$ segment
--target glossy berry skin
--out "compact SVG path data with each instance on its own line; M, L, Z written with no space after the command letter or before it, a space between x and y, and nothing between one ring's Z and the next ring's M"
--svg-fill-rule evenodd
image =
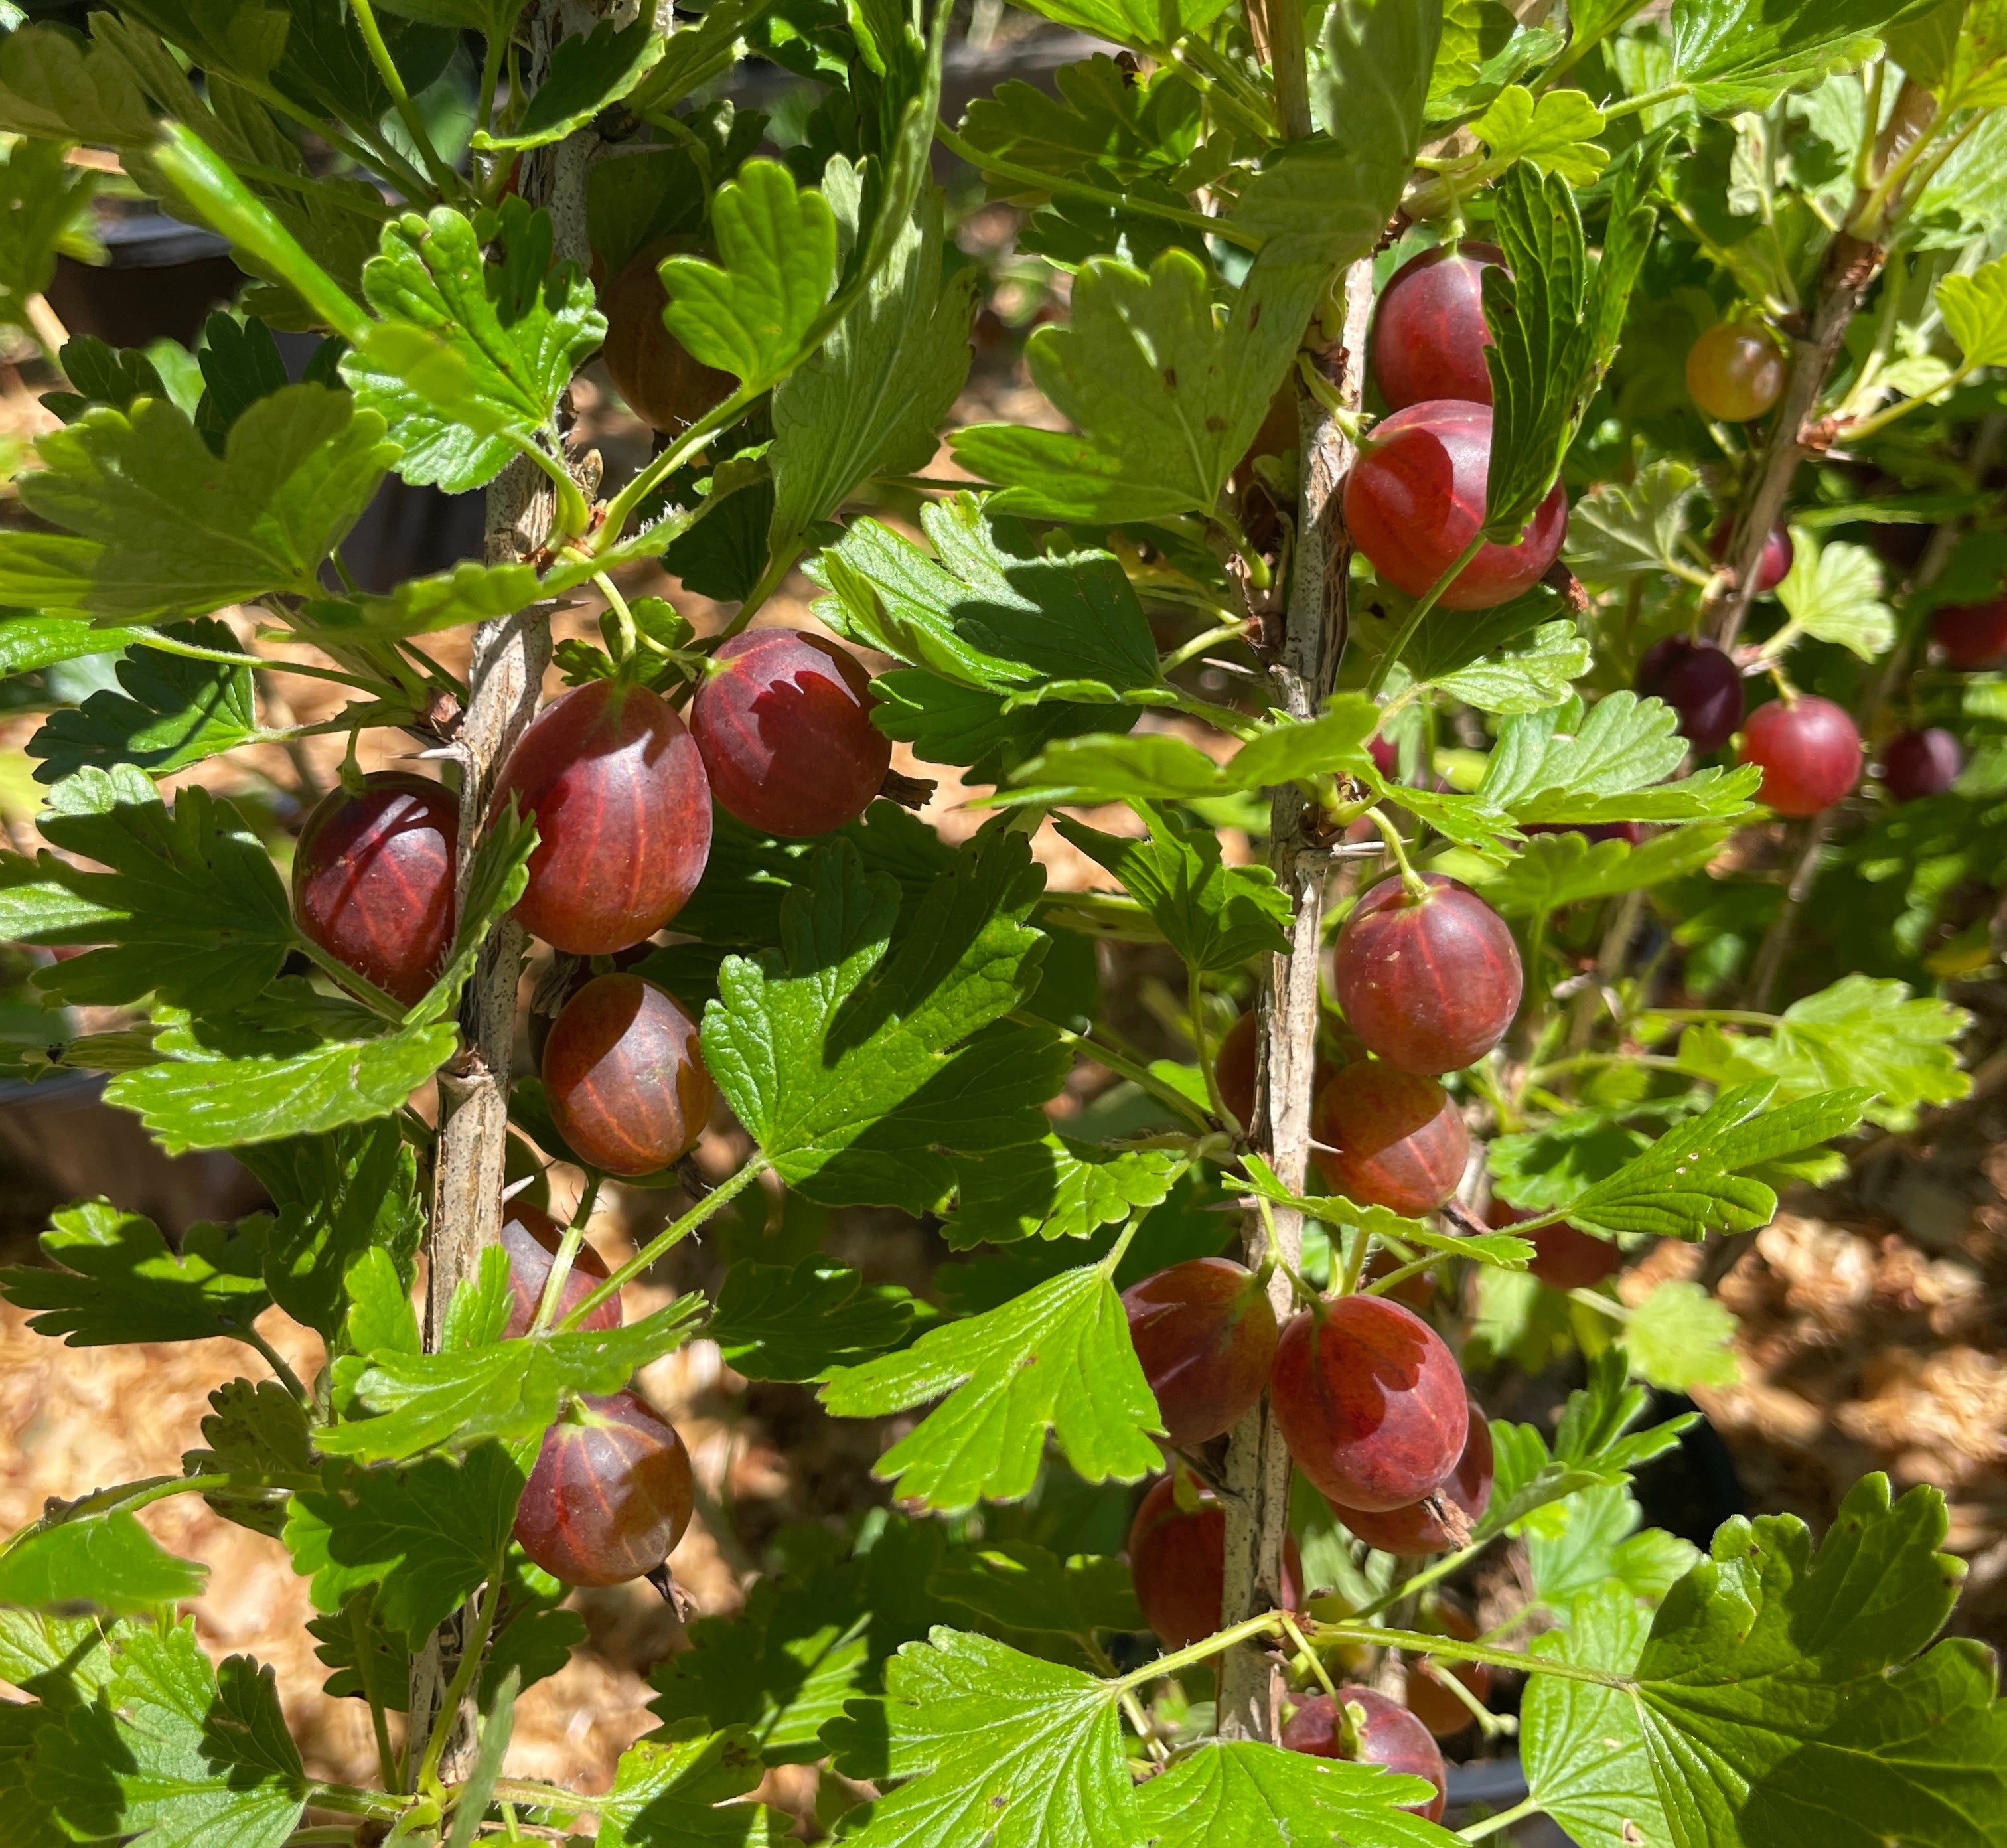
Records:
M742 633L720 647L691 706L690 726L717 802L736 819L772 835L801 838L828 833L860 816L877 794L890 766L892 741L873 727L869 715L875 702L865 670L848 651L821 638L784 628Z
M1722 323L1703 333L1689 350L1685 365L1687 387L1695 404L1706 415L1724 422L1744 422L1763 415L1775 405L1783 390L1786 370L1785 356L1766 330L1747 323Z
M1224 1594L1225 1512L1212 1491L1198 1487L1199 1508L1189 1513L1177 1506L1174 1478L1165 1477L1153 1485L1140 1504L1132 1523L1127 1546L1137 1598L1148 1624L1168 1652L1183 1648L1220 1630ZM1303 1602L1301 1561L1296 1543L1291 1538L1285 1542L1282 1592L1286 1608L1300 1611Z
M495 792L497 807L513 793L520 809L534 816L541 838L528 862L528 884L515 913L527 930L556 947L582 955L612 954L651 935L672 919L694 890L709 853L712 825L710 785L696 745L675 711L649 689L598 680L565 693L538 714L506 762Z
M1426 899L1412 899L1399 876L1380 882L1357 903L1338 936L1333 956L1333 988L1348 1022L1370 1051L1402 1070L1430 1076L1463 1069L1489 1052L1502 1038L1518 1010L1524 983L1520 957L1509 929L1498 914L1465 886L1431 873Z
M1376 1550L1403 1557L1425 1557L1451 1550L1460 1543L1422 1501L1402 1508L1372 1512L1332 1504L1340 1520L1361 1541ZM1473 1401L1469 1405L1469 1435L1454 1471L1433 1493L1454 1503L1473 1524L1481 1517L1490 1503L1494 1484L1494 1450L1488 1423Z
M509 1256L511 1309L503 1338L517 1338L528 1335L565 1229L548 1214L518 1198L508 1204L499 1240ZM556 1325L609 1275L603 1260L589 1244L581 1243L574 1257L552 1325ZM584 1330L606 1330L620 1326L623 1317L617 1295L595 1308L579 1326Z
M1370 357L1375 382L1390 409L1398 409L1429 400L1462 400L1490 406L1494 387L1483 354L1492 340L1483 315L1481 284L1484 269L1504 265L1503 252L1489 242L1466 242L1453 249L1447 245L1422 253L1404 263L1392 276L1375 306Z
M635 975L612 974L595 978L569 1002L552 1028L541 1063L541 1077L556 1126L573 1151L611 1175L632 1176L651 1173L675 1162L694 1147L708 1120L715 1098L714 1086L702 1061L697 1023L667 992Z
M1759 558L1752 594L1761 596L1771 593L1789 573L1794 558L1794 545L1787 529L1781 524L1773 527L1767 536ZM1718 564L1725 559L1732 527L1726 524L1717 529L1710 542L1710 555Z
M567 1585L604 1587L640 1577L662 1565L688 1527L693 1508L693 1481L688 1455L677 1432L635 1395L624 1391L605 1397L585 1397L548 1433L517 1508L514 1536L533 1562Z
M1984 670L1998 664L2007 654L2007 596L1984 605L1942 607L1932 615L1932 634L1951 667L1966 672Z
M454 928L458 799L435 781L404 773L374 773L358 795L337 788L316 805L302 830L292 866L293 915L302 933L319 947L408 1007L425 996L443 966Z
M1408 1812L1431 1822L1440 1821L1446 1803L1447 1776L1441 1753L1428 1730L1411 1712L1373 1690L1346 1684L1338 1688L1338 1702L1323 1693L1295 1697L1293 1712L1284 1723L1279 1741L1286 1749L1328 1758L1355 1758L1356 1762L1381 1765L1395 1772L1425 1779L1435 1786L1435 1796L1427 1803L1400 1806ZM1338 1703L1358 1708L1363 1717L1356 1723L1359 1748L1355 1755L1346 1752Z
M1194 1446L1228 1432L1258 1400L1266 1384L1275 1349L1278 1328L1265 1289L1255 1275L1229 1258L1211 1257L1187 1261L1145 1278L1121 1293L1132 1344L1156 1401L1170 1446Z
M1333 1076L1316 1096L1312 1114L1313 1159L1332 1190L1359 1204L1377 1204L1411 1217L1434 1211L1455 1194L1467 1163L1470 1140L1462 1116L1444 1088L1433 1078L1402 1070L1382 1061L1365 1061L1349 1067Z
M1298 1316L1282 1331L1270 1384L1271 1403L1287 1448L1307 1478L1333 1503L1371 1513L1408 1507L1436 1490L1455 1470L1467 1443L1470 1420L1467 1391L1456 1362L1438 1335L1410 1310L1381 1296L1350 1296Z
M609 377L628 407L654 429L678 434L731 396L738 383L732 376L698 362L668 329L661 317L668 300L658 273L659 263L675 246L658 242L639 253L601 296L600 305L608 324L601 357Z
M1950 788L1963 768L1964 754L1958 739L1945 728L1933 727L1906 732L1892 741L1882 753L1882 780L1890 795L1899 802L1906 802L1945 792Z
M1647 651L1639 663L1635 689L1641 696L1659 698L1677 714L1677 730L1700 754L1711 753L1725 743L1741 725L1744 708L1742 675L1727 653L1711 643L1675 636L1664 638Z
M1415 404L1392 414L1374 427L1346 483L1342 509L1347 531L1382 577L1415 598L1426 594L1478 534L1483 521L1493 419L1489 405L1441 400ZM1568 523L1565 492L1557 482L1517 541L1508 547L1487 542L1440 597L1440 607L1452 610L1482 610L1509 601L1537 584L1559 554Z
M1839 801L1854 788L1861 774L1862 753L1860 735L1851 718L1840 707L1819 697L1806 695L1789 702L1780 699L1761 707L1746 722L1741 751L1741 761L1758 765L1764 771L1758 799L1781 816L1799 817L1814 814Z

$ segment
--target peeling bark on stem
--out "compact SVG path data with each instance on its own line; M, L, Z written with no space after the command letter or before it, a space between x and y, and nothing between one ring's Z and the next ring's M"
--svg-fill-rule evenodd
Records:
M1272 792L1272 864L1293 909L1289 953L1273 957L1258 1000L1260 1063L1254 1140L1287 1187L1300 1192L1307 1176L1318 1007L1321 938L1330 855L1310 837L1302 794L1292 785ZM1339 489L1355 457L1352 444L1300 378L1297 402L1303 457L1293 570L1284 632L1270 668L1276 704L1293 718L1310 718L1330 691L1346 640L1347 570L1350 548L1340 520ZM1289 1457L1265 1399L1232 1433L1226 1461L1224 1624L1230 1625L1278 1606L1288 1521ZM1218 1726L1222 1737L1274 1740L1282 1683L1270 1656L1249 1642L1223 1656ZM1316 354L1349 410L1358 407L1363 383L1366 325L1372 299L1372 264L1367 258L1346 272L1343 330L1335 347ZM1301 1216L1279 1208L1272 1214L1276 1256L1293 1269L1300 1257ZM1247 1263L1257 1268L1270 1254L1267 1226L1251 1215L1244 1236ZM1279 1320L1293 1309L1289 1271L1279 1264L1268 1286Z

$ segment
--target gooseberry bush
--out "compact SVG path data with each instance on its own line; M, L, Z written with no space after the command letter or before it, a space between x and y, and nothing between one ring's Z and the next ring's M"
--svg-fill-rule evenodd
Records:
M1989 1653L1945 1629L1959 1585L1940 1493L1864 1479L1822 1537L1791 1516L1730 1520L1708 1553L1641 1523L1631 1481L1690 1421L1646 1422L1648 1396L1730 1378L1732 1320L1668 1243L1722 1258L1865 1137L1966 1094L1949 983L1987 970L2007 812L2007 552L1989 484L2007 407L2007 7L1998 0L1032 0L1104 49L942 114L950 9L868 0L714 0L700 13L502 0L119 0L0 37L8 316L61 374L0 539L0 661L40 728L41 848L0 866L0 937L38 949L38 993L111 1025L13 1049L19 1073L91 1071L167 1151L235 1150L271 1208L177 1238L101 1199L71 1205L0 1289L71 1346L232 1337L253 1350L179 1462L54 1504L0 1551L0 1765L9 1843L759 1843L792 1826L752 1795L771 1766L824 1766L816 1826L868 1848L1120 1848L1447 1843L1444 1740L1518 1738L1526 1799L1451 1812L1468 1841L1544 1814L1585 1848L2007 1842L2007 1733ZM806 1538L654 1675L659 1720L598 1794L510 1774L513 1703L584 1639L568 1588L670 1577L699 1495L682 1440L633 1377L699 1338L748 1380L798 1383L838 1418L887 1420L886 1505L855 1532ZM381 1776L365 1787L309 1777L269 1668L206 1656L182 1607L204 1582L139 1517L182 1494L257 1532L309 1581L329 1691L368 1705ZM136 193L228 238L245 285L190 354L62 338L39 293L108 167ZM954 250L935 150L1019 214L1016 261L1048 304L1025 357L1055 418L955 423L985 278ZM365 588L341 548L384 478L487 496L485 556ZM759 1233L791 1200L923 1220L940 1261L920 1295ZM277 843L199 767L317 734L347 737L338 785ZM571 380L598 354L654 448L616 468L574 431ZM693 1237L732 1254L719 1288L625 1320L621 1289ZM612 1266L587 1236L612 1184L674 1200L667 1228ZM1545 1424L1490 1418L1484 1398L1517 1366L1575 1386ZM729 100L743 59L796 83L788 129ZM1483 1629L1456 1594L1511 1548L1518 1598ZM1106 876L1095 890L1048 892L1035 846L1056 836ZM1103 988L1154 956L1158 1042ZM273 1307L326 1345L304 1379L255 1324ZM825 634L752 625L797 570ZM302 675L343 689L335 719L297 726L279 689ZM897 745L968 792L980 825L955 827ZM62 665L111 655L118 682L65 705ZM469 72L463 135L431 103L452 59ZM584 1179L568 1221L548 1211L550 1166ZM552 647L552 612L584 604L600 626ZM700 635L675 594L735 613Z

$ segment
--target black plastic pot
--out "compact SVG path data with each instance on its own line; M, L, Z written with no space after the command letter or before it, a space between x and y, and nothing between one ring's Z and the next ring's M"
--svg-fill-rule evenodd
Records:
M72 333L93 335L118 346L140 346L162 337L192 345L206 314L234 298L246 279L229 257L227 241L209 231L182 224L150 206L129 210L114 201L100 205L95 229L108 257L104 266L89 265L61 256L47 294L51 307Z

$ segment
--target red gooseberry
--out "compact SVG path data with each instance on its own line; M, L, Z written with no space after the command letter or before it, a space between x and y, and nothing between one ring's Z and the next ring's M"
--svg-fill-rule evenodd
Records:
M1685 364L1685 378L1691 397L1707 416L1727 422L1743 422L1765 414L1776 404L1783 389L1786 360L1774 337L1764 327L1744 320L1720 323L1702 333L1690 348Z
M651 427L671 435L679 433L724 401L738 386L732 376L699 363L669 331L662 317L668 298L658 273L661 260L682 246L674 239L653 243L633 259L599 299L608 326L601 358L622 400Z
M1132 1344L1157 1403L1169 1444L1176 1448L1202 1444L1229 1430L1261 1398L1274 1357L1278 1334L1274 1314L1261 1280L1243 1266L1223 1257L1204 1257L1177 1264L1138 1282L1121 1293Z
M1765 595L1776 589L1790 571L1794 556L1794 545L1787 527L1778 524L1767 534L1758 560L1752 595ZM1710 555L1717 564L1724 562L1732 532L1732 524L1725 523L1716 529L1710 542Z
M873 727L869 716L875 701L865 669L845 650L820 637L787 629L767 629L735 637L719 647L691 706L690 726L718 803L737 819L772 835L802 838L830 832L860 816L876 796L890 767L892 741Z
M1423 252L1404 263L1390 279L1375 305L1370 357L1375 383L1391 410L1430 400L1465 400L1488 406L1493 402L1493 385L1483 352L1492 342L1482 307L1482 277L1487 267L1503 267L1504 255L1494 245L1469 240Z
M508 1204L499 1240L510 1259L511 1308L503 1338L516 1338L529 1334L565 1229L550 1215L519 1198ZM581 1243L574 1257L552 1322L555 1327L610 1274L602 1259L590 1245ZM622 1325L622 1310L617 1295L599 1305L580 1324L585 1330L605 1330Z
M1319 1757L1381 1765L1394 1772L1423 1779L1435 1786L1432 1799L1401 1807L1431 1822L1441 1820L1446 1801L1447 1776L1441 1755L1427 1728L1411 1712L1374 1690L1347 1684L1337 1689L1337 1701L1322 1693L1296 1697L1280 1733L1280 1744L1286 1749ZM1339 1703L1352 1709L1348 1727L1339 1711Z
M2007 595L1983 605L1941 607L1932 615L1932 633L1949 665L1961 671L1978 671L1993 667L2007 655Z
M1380 1511L1357 1511L1333 1502L1334 1511L1355 1536L1374 1550L1404 1557L1421 1557L1452 1550L1464 1543L1429 1506L1427 1498L1404 1507ZM1489 1424L1473 1399L1469 1402L1469 1431L1464 1448L1453 1472L1432 1494L1455 1504L1469 1522L1476 1522L1489 1505L1494 1483L1494 1449Z
M520 810L534 818L541 838L528 862L528 883L516 913L527 929L556 947L582 955L612 954L653 934L685 903L702 874L711 841L711 807L708 782L697 749L680 718L663 699L647 689L601 679L566 692L536 716L504 765L494 794L497 807L513 794Z
M1635 689L1641 696L1660 699L1677 714L1677 728L1697 752L1705 754L1719 749L1732 735L1741 721L1744 708L1743 677L1727 653L1712 644L1677 636L1664 638L1646 651L1639 664Z
M1307 1479L1335 1504L1371 1513L1406 1508L1432 1493L1450 1476L1466 1449L1470 1420L1467 1391L1456 1362L1439 1336L1413 1312L1385 1297L1348 1296L1296 1317L1282 1332L1270 1383L1271 1404L1286 1446Z
M1153 1484L1137 1510L1130 1532L1127 1550L1137 1598L1147 1622L1167 1651L1184 1648L1222 1628L1225 1574L1225 1511L1213 1493L1187 1478L1187 1491L1197 1504L1190 1511L1178 1506L1176 1477L1166 1477ZM1293 1538L1285 1539L1282 1591L1286 1609L1300 1610L1303 1600L1301 1561Z
M1942 728L1932 727L1906 732L1891 741L1882 752L1882 780L1890 795L1898 802L1906 802L1943 793L1952 786L1964 767L1964 753L1956 737Z
M366 776L360 790L333 789L316 806L303 827L291 868L295 920L309 940L407 1007L422 998L438 976L450 950L455 922L459 799L439 783L411 774L379 772Z
M573 1149L588 1162L612 1174L630 1176L651 1173L675 1162L695 1145L711 1115L716 1091L702 1060L697 1025L667 991L631 973L596 976L567 1003L552 1028L541 1061L541 1077L556 1125Z
M1842 707L1818 696L1803 695L1766 703L1750 716L1744 730L1741 759L1762 768L1759 799L1779 815L1796 817L1810 816L1836 803L1854 788L1860 774L1862 756L1861 737L1853 720Z
M1461 1182L1469 1155L1469 1139L1462 1113L1437 1081L1374 1060L1354 1064L1335 1074L1317 1095L1312 1116L1313 1159L1332 1190L1360 1204L1382 1206L1411 1217L1434 1211L1454 1195Z
M1383 419L1370 432L1346 483L1342 510L1348 533L1381 577L1414 598L1427 594L1476 538L1484 520L1493 421L1488 404L1435 400L1409 406ZM1487 541L1444 591L1438 603L1448 610L1482 610L1509 601L1537 584L1559 554L1568 522L1566 493L1558 481L1518 538L1508 546Z
M548 1432L518 1504L514 1536L533 1563L567 1585L605 1587L642 1576L662 1565L689 1525L694 1504L693 1481L688 1455L677 1432L631 1391L602 1397L587 1396L573 1403Z
M1521 960L1510 930L1499 915L1466 887L1431 873L1424 897L1413 896L1399 876L1380 882L1359 901L1338 936L1333 957L1333 987L1350 1026L1371 1052L1403 1070L1428 1076L1463 1069L1496 1046L1517 1012L1524 984Z

